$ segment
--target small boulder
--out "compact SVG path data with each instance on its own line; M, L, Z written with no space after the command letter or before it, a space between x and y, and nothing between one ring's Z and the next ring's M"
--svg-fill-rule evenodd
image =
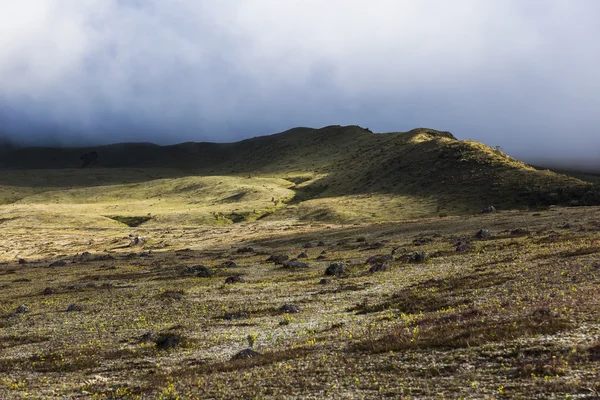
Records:
M493 205L489 205L489 206L481 210L481 213L493 213L497 211L495 207Z
M224 283L227 284L243 283L246 281L240 276L229 276L231 277L227 277Z
M184 341L181 335L174 333L164 333L159 335L155 338L154 342L157 348L164 349L169 349L175 347Z
M25 259L21 258L18 259L18 264L21 264L22 265L27 263Z
M49 295L54 294L54 289L50 287L46 287L43 291L42 294L45 295Z
M63 260L57 260L49 265L49 267L61 267L67 265L67 263Z
M221 266L223 268L237 268L237 264L234 262L229 260L222 263Z
M487 229L481 229L476 233L475 237L479 239L484 239L489 238L492 236L491 232Z
M418 263L426 261L429 257L428 253L426 252L421 251L417 251L409 254L405 257L408 262L411 263Z
M369 269L369 273L383 272L389 270L389 266L385 264L375 264Z
M458 252L466 252L471 250L472 249L472 245L467 241L460 241L456 243L455 251Z
M340 262L337 262L330 264L328 268L325 271L325 275L330 276L339 276L345 274L347 270L347 266L344 263Z
M300 253L297 257L298 259L303 258L308 258L308 255L304 252L302 253Z
M70 304L67 309L66 311L69 312L83 311L83 306L75 304Z
M274 262L276 266L277 265L283 265L285 261L286 261L290 258L288 257L290 256L281 254L282 255L272 255L265 261L270 262Z
M393 256L391 255L375 255L370 257L366 260L365 264L371 264L369 265L379 264L387 262L393 261Z
M310 242L307 243L302 247L306 249L312 248L315 246Z
M213 271L206 267L201 265L198 265L194 266L190 266L184 267L184 273L190 274L194 274L199 277L209 277L213 275Z
M306 263L295 260L293 260L284 264L284 267L287 268L298 269L302 269L309 268L309 267Z
M244 247L237 249L236 253L253 253L254 251L255 250L251 247Z
M327 245L323 242L323 241L319 241L317 244L317 247L322 247Z
M319 281L319 284L324 285L328 285L332 283L331 280L324 278Z
M279 308L279 310L283 313L299 313L301 310L302 309L298 306L294 304L286 304Z
M231 359L233 360L237 360L253 358L262 356L262 354L250 348L248 348L241 351L234 355Z
M30 311L29 307L25 304L22 304L18 306L15 312L15 313L20 314L24 314L29 312Z
M515 236L526 235L530 234L530 232L528 229L524 228L518 228L511 231L511 235Z
M157 338L157 335L151 332L147 332L145 333L139 337L138 342L141 343L146 343L155 342Z

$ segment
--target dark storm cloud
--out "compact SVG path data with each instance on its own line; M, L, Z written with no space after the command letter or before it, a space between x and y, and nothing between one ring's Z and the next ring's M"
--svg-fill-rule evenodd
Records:
M16 142L66 144L148 141L170 143L192 140L228 141L280 131L295 126L322 126L330 124L359 124L379 132L405 130L421 126L453 131L457 137L502 146L510 154L534 161L541 160L592 162L600 146L598 105L600 48L596 43L599 33L600 3L594 0L491 0L423 1L375 0L370 2L347 0L234 0L221 2L197 0L22 0L0 4L0 135Z

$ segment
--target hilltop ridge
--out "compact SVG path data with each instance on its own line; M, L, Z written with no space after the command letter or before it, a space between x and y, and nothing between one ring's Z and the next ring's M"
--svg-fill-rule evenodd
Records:
M573 177L546 170L537 169L479 142L458 140L452 133L426 128L419 128L404 132L376 133L358 126L331 125L320 129L300 127L272 135L256 137L232 143L190 142L166 146L144 143L126 143L84 148L24 148L7 150L0 159L0 203L96 204L98 214L106 214L109 206L121 213L136 214L135 202L149 197L168 198L177 205L169 208L167 213L180 222L186 220L184 209L190 214L200 213L190 221L197 223L250 221L258 219L291 219L341 223L452 215L476 212L492 204L499 209L520 209L554 204L573 205L599 204L600 198L596 186ZM82 169L82 155L94 153L84 164L89 166ZM227 182L227 190L215 189L220 182ZM249 196L254 199L251 206L245 203ZM202 187L201 191L194 189L191 193L189 187ZM209 177L228 177L211 181ZM277 196L269 195L271 190L278 192Z

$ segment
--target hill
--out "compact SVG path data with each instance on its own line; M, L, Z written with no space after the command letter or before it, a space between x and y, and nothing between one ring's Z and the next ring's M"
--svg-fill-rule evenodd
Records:
M599 203L594 184L563 174L534 168L478 142L457 140L451 133L422 128L409 131L376 134L357 126L329 126L320 129L296 128L278 134L253 138L234 143L184 143L167 147L146 143L128 143L90 148L26 148L6 150L0 159L0 203L52 205L51 214L66 212L60 207L79 207L82 214L92 213L97 216L146 214L151 204L157 217L148 223L224 223L250 221L260 218L268 220L291 219L332 223L350 223L462 214L476 212L491 204L500 209L536 207L554 204L586 205ZM246 202L249 195L259 202ZM189 187L203 188L190 192Z

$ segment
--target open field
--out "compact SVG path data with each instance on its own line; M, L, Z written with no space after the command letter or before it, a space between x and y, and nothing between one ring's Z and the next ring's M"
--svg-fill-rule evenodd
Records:
M192 143L162 147L150 144L122 144L93 149L19 149L0 152L0 398L130 399L285 398L339 399L424 398L592 399L600 397L600 191L592 175L569 176L529 166L481 143L456 140L450 133L425 129L377 135L359 127L330 126L319 130L304 128L230 144ZM97 161L82 169L80 155L97 152ZM499 212L481 213L482 209L493 204Z
M264 221L223 226L183 227L128 227L120 223L95 228L19 227L3 221L0 256L0 398L13 398L211 398L597 398L593 391L600 389L600 210L592 206L481 215L353 225L306 224ZM295 257L304 251L308 268L285 267L265 260L274 253ZM339 275L324 276L325 269L333 262L345 262L347 270ZM231 360L234 355L248 347L248 340L262 356ZM370 273L370 256L392 256L381 260L389 269ZM286 313L280 310L284 304L298 305L299 312ZM130 234L147 237L144 243L132 246ZM489 229L491 236L479 239L475 236L480 229ZM240 275L243 281L225 284L226 278ZM420 261L413 252L425 252L429 257Z

